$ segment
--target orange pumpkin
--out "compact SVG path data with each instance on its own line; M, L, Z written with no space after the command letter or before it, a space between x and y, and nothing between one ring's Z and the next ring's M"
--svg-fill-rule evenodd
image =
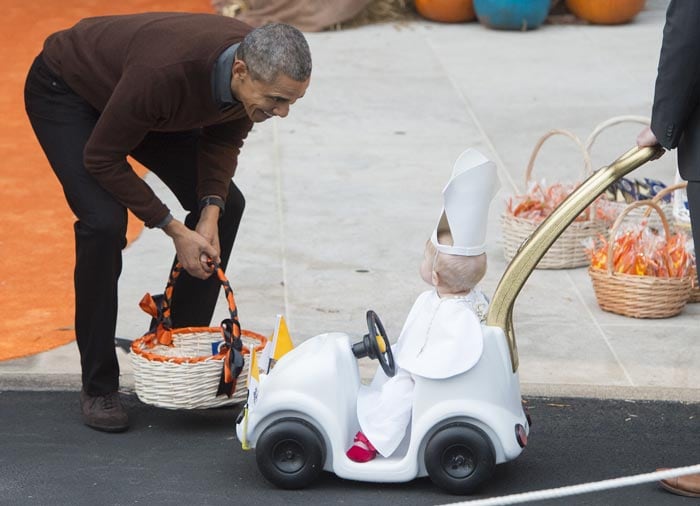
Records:
M609 25L626 23L636 16L645 7L645 0L566 0L566 5L573 14L582 19L595 24L605 24Z
M450 23L473 21L476 17L473 5L473 0L415 0L415 6L418 13L425 18L434 21Z

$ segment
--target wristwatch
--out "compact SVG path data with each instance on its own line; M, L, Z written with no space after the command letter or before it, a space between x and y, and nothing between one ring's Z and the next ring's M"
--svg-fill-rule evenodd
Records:
M223 215L225 210L225 205L224 201L221 197L217 196L209 196L202 198L199 202L199 209L200 213L206 206L213 205L219 207L220 211L220 215Z

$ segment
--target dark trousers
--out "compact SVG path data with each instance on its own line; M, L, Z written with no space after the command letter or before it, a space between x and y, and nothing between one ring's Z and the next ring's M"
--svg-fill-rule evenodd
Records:
M59 78L51 73L39 55L30 69L25 86L25 105L31 124L51 166L62 186L68 204L77 219L74 225L76 258L74 275L75 293L75 332L81 359L83 387L89 395L101 395L116 391L119 385L119 369L114 343L118 302L118 281L122 267L122 250L126 244L127 210L95 181L84 167L83 150L100 115L98 111L76 94ZM159 177L170 189L188 214L184 223L193 230L199 219L197 187L197 146L199 130L181 132L152 132L129 154ZM172 314L174 327L210 325L220 286L216 275L201 281L183 272L173 289ZM219 221L219 232L222 266L226 267L245 205L244 196L232 182L226 203L226 211ZM163 268L163 288L169 273Z
M695 250L696 266L698 276L700 280L700 181L688 181L686 192L688 197L689 213L690 213L693 239Z

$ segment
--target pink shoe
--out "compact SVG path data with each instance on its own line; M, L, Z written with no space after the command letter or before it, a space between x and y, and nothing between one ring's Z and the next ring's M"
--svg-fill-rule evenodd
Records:
M377 451L362 432L358 432L354 438L354 442L350 449L346 453L347 457L354 462L363 463L374 459L377 455Z

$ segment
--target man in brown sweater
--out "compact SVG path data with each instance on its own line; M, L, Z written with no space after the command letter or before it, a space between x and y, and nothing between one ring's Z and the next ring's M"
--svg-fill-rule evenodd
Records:
M232 181L240 149L253 124L275 116L286 117L292 104L304 95L310 81L311 59L308 44L300 31L286 24L271 24L254 30L238 20L211 14L147 13L84 19L71 28L50 35L28 73L25 89L25 107L36 135L64 191L69 206L77 217L74 227L76 244L75 287L75 332L81 358L82 374L81 408L84 422L97 430L117 432L128 429L128 417L119 399L119 368L114 346L117 311L117 284L121 270L128 208L149 227L161 228L174 242L176 257L187 273L179 277L173 291L172 326L209 326L220 287L207 260L211 259L225 269L245 205L244 197ZM137 159L169 187L188 214L184 223L174 219L165 205L128 164L127 155Z

